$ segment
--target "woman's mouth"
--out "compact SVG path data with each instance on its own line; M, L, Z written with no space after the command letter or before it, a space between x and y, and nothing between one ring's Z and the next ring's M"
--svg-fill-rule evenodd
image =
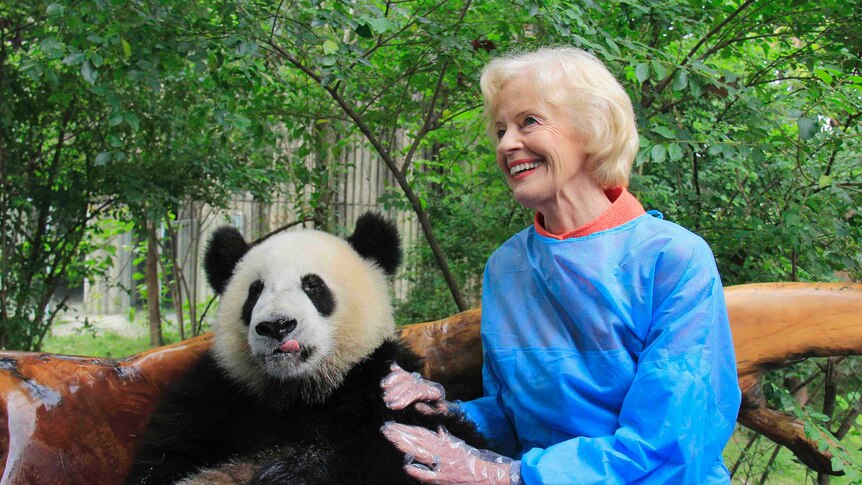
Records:
M519 179L525 177L534 171L536 168L545 163L544 160L530 160L528 161L518 161L509 166L509 174L513 180Z

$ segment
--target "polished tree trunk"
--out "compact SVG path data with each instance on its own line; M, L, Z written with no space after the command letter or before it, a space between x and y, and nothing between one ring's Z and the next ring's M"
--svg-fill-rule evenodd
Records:
M178 377L212 345L211 333L175 344L154 349L123 360L115 360L19 352L0 352L0 465L3 469L2 483L64 483L69 484L120 483L130 463L135 442L166 385ZM804 433L802 422L768 407L759 388L763 372L809 357L862 354L862 284L823 284L777 283L735 286L725 290L736 349L739 381L744 397L738 421L793 451L800 460L817 471L833 474L830 453L819 450L815 442ZM450 398L471 398L481 393L481 341L479 337L480 310L473 309L439 321L409 325L402 329L403 338L426 359L424 374L446 385Z

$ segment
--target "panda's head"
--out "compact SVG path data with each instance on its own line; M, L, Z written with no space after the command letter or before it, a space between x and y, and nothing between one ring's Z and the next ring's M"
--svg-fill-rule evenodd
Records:
M262 392L268 383L290 380L308 383L306 400L322 399L337 385L352 366L366 357L395 332L386 278L395 272L401 258L399 237L394 225L378 215L369 213L359 218L354 233L347 240L316 230L283 231L250 247L236 229L225 226L214 233L207 248L204 262L208 280L221 298L218 318L213 330L215 335L214 354L219 365L237 382Z

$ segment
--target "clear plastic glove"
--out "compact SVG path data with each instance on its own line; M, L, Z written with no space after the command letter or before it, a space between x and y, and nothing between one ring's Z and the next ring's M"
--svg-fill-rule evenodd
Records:
M512 485L520 483L520 462L515 462L511 459L487 450L480 450L468 445L463 441L451 435L442 426L436 433L423 427L406 425L394 422L387 422L381 429L383 435L405 454L405 470L408 475L424 483L433 484L467 484Z
M426 415L437 414L447 414L455 411L458 407L445 400L445 390L441 384L424 379L418 372L409 373L393 362L391 366L391 372L381 380L380 384L383 391L383 399L388 408L395 410L400 410L414 404L416 410Z

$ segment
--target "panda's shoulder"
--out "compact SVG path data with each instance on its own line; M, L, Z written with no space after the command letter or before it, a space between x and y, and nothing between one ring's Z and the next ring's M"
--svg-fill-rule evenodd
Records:
M353 366L346 376L339 388L340 393L352 394L366 392L372 392L376 395L380 380L391 372L391 367L394 361L404 369L411 372L421 370L421 359L409 347L404 341L396 337L391 337L384 340L373 352L360 362Z
M227 376L225 372L218 364L211 352L207 352L196 362L190 366L189 370L166 389L160 403L160 410L165 413L177 413L185 415L195 415L199 416L221 412L226 409L245 408L252 398ZM212 419L212 415L204 419Z

